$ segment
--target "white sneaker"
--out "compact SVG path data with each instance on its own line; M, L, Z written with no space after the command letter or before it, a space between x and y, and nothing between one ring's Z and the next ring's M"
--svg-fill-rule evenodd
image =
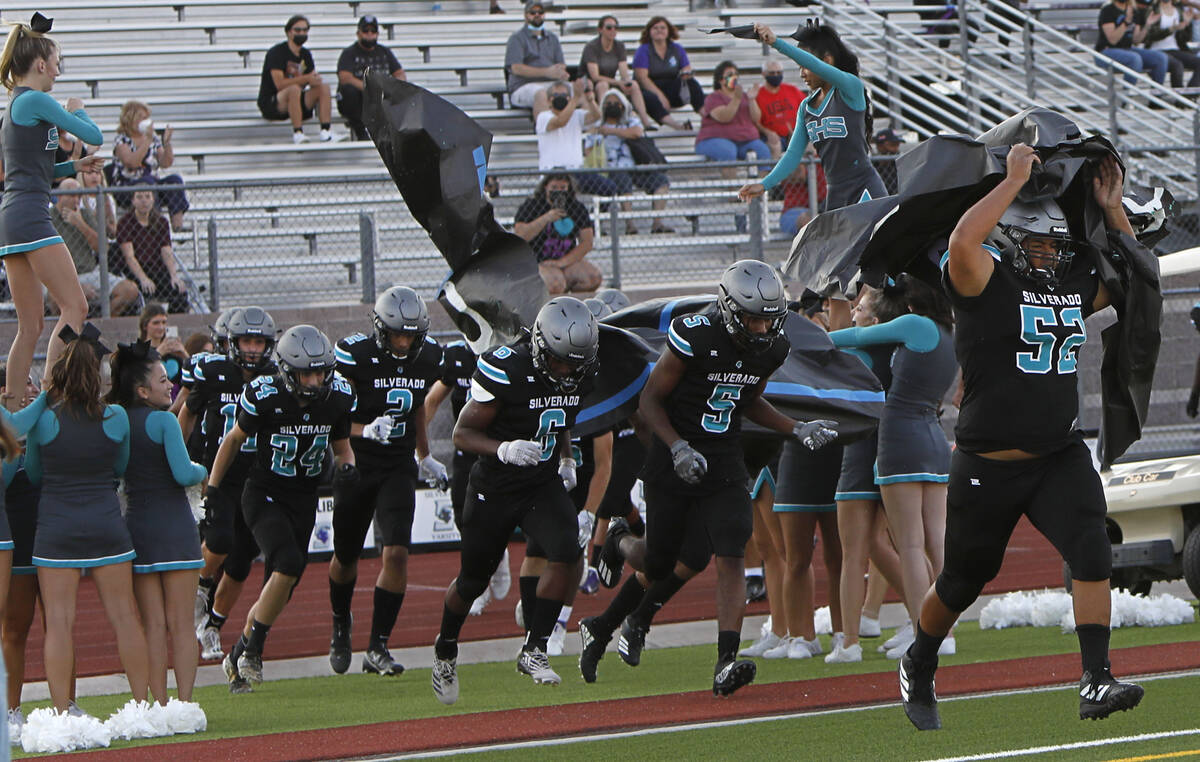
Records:
M806 659L823 653L823 648L818 637L814 637L811 641L806 640L801 637L793 638L787 654L789 659Z
M779 645L782 639L777 635L768 629L760 638L751 645L739 651L739 656L752 658L763 656L764 652Z
M332 129L324 129L320 130L319 139L321 143L334 143L344 141L350 136L346 133Z
M522 604L522 602L518 597L514 610L514 616L517 626L523 630L525 630L525 621Z
M767 634L773 632L772 617L769 615L760 627L760 639L767 636Z
M84 710L77 704L75 700L69 700L66 714L73 717L92 717L92 715Z
M201 646L201 659L205 661L217 661L222 659L224 655L221 644L220 633L216 627L209 626L203 628L199 635L198 639Z
M209 604L207 594L204 587L198 587L196 591L196 597L194 603L194 625L198 632L205 622L208 616L208 608Z
M954 636L950 635L943 640L939 647L938 652L938 656L951 656L956 654L956 642Z
M292 136L292 140L294 144L301 144L310 142L310 138L302 132L293 132Z
M432 688L439 701L446 705L452 705L457 701L459 693L459 685L456 670L456 659L442 660L435 655L432 671Z
M533 680L535 684L558 686L561 682L561 678L549 665L547 654L540 649L535 648L528 650L523 650L518 658L517 669L519 673L529 675Z
M831 642L831 650L843 644L845 640L845 636L843 632L835 632L832 637Z
M825 663L829 664L844 663L854 663L862 661L862 645L857 643L851 646L847 647L838 642L829 654L825 656Z
M510 591L512 578L509 566L509 553L506 547L501 561L491 578L489 584L489 588L493 599L498 600L502 600L506 598Z
M11 745L16 746L21 745L21 736L23 728L25 724L25 716L19 706L8 710L8 714L7 718Z
M878 618L870 618L864 614L860 616L859 633L859 637L870 638L879 637L881 634L881 629Z
M771 659L781 659L788 658L789 650L792 643L792 638L786 636L779 639L779 641L774 647L767 649L761 654L762 658Z
M914 635L913 627L911 620L898 630L894 635L884 642L881 646L877 647L877 651L881 653L885 653L901 642L913 639Z
M910 637L896 644L886 652L887 658L894 660L898 660L904 655L915 640L915 636L910 636Z
M491 594L489 589L485 588L482 594L473 601L468 615L475 616L480 615L491 601Z
M547 647L547 655L554 656L562 655L567 632L565 623L560 621L556 623L548 640Z

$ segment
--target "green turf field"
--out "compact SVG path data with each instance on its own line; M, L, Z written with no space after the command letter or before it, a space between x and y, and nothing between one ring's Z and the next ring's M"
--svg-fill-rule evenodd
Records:
M515 672L513 663L466 665L459 668L461 698L453 707L444 707L432 696L428 670L413 670L394 680L364 674L270 681L271 665L266 663L267 682L250 695L231 696L223 685L198 690L195 697L208 714L209 730L204 734L114 744L114 749L133 744L166 743L314 729L458 714L710 689L715 650L712 645L647 651L638 669L629 668L611 651L601 663L598 683L586 686L578 674L575 656L553 657L551 662L565 680L558 688L536 687ZM956 631L959 655L942 659L944 665L986 662L1018 657L1077 652L1077 638L1053 628L1021 628L999 631L981 631L975 623L967 623ZM860 665L825 665L822 659L759 661L758 684L893 670L895 663L874 652L875 641L863 640L868 655ZM1119 629L1112 633L1112 648L1200 640L1200 623L1168 627ZM78 703L86 710L103 719L129 699L127 694L84 698ZM899 727L894 711L878 713L884 726ZM1055 721L1070 717L1070 706L1045 713ZM48 702L26 702L26 713ZM1012 721L995 723L1012 734ZM1060 696L1057 704L1070 703L1069 696ZM969 720L962 727L979 725L979 721ZM1196 701L1184 702L1194 711Z

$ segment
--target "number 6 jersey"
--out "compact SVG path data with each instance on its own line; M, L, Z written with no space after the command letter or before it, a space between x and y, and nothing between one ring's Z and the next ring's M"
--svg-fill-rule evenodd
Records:
M280 376L259 376L246 385L239 403L237 421L240 428L257 439L255 461L248 478L259 484L294 491L316 491L324 464L325 454L330 442L349 437L351 411L355 410L355 396L348 383L340 374L335 373L328 393L322 398L302 407L292 394L287 391Z
M945 270L942 281L953 305L956 320L955 351L963 373L964 392L955 433L957 446L967 452L986 452L1016 448L1039 456L1054 452L1081 438L1076 424L1078 412L1077 352L1086 340L1085 318L1092 313L1100 279L1086 262L1077 262L1054 290L1017 275L1009 266L998 261L984 290L976 297L964 297L956 293Z

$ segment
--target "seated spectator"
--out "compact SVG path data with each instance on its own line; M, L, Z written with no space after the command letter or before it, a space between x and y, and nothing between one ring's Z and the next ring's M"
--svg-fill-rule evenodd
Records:
M1160 50L1151 50L1133 46L1143 42L1148 34L1144 15L1133 8L1132 0L1111 0L1100 9L1098 18L1099 34L1095 48L1100 55L1117 62L1131 69L1149 74L1154 81L1160 84L1164 82L1168 67L1166 54ZM1126 83L1135 83L1137 79L1127 74Z
M173 128L169 125L165 126L160 137L155 131L150 107L141 101L131 100L122 105L113 152L115 165L112 174L114 186L159 184L181 185L184 179L178 174L161 175L160 171L171 167L175 158L172 145ZM181 230L184 212L190 207L183 188L162 188L157 193L169 212L173 231ZM129 203L128 194L117 194L117 200L126 208Z
M316 69L312 54L304 45L308 39L311 24L304 15L293 15L284 26L287 39L269 49L264 59L257 103L260 111L266 120L290 120L293 130L293 143L306 143L310 139L303 133L302 124L317 110L320 127L319 139L323 142L334 142L346 139L346 134L332 130L331 121L331 91Z
M698 112L705 101L701 86L694 79L690 61L685 50L677 41L679 37L678 29L663 16L655 16L648 21L641 34L640 43L633 60L634 72L644 98L648 114L657 122L679 130L692 129L691 121L681 123L670 116L669 110L689 104Z
M602 101L610 87L617 88L633 105L644 129L655 129L656 125L651 120L647 112L641 89L633 79L627 60L626 47L616 38L619 25L615 16L607 15L598 20L598 36L586 44L582 52L579 67L580 76L586 76L592 82L598 103Z
M809 181L809 163L802 163L793 174L780 183L779 187L783 193L783 208L780 219L780 230L792 236L796 235L801 227L807 224L813 218ZM818 161L816 165L817 187L817 207L818 212L827 195L827 184L823 169ZM815 156L815 149L808 148Z
M101 276L98 254L99 237L96 228L95 211L82 202L83 196L71 193L58 193L50 210L51 222L62 237L70 253L83 291L88 303L89 315L94 316L100 314ZM140 296L136 285L118 275L110 275L109 281L110 293L109 300L111 316L124 315L138 304ZM62 191L77 190L81 188L79 182L72 178L65 178L57 190ZM47 292L47 306L50 314L58 314L58 308Z
M784 82L784 71L781 61L767 58L762 67L763 84L756 86L752 94L761 114L760 122L764 133L764 140L770 149L772 158L777 160L785 148L795 128L799 108L807 94L793 85Z
M544 6L541 0L527 0L525 7L525 25L510 36L506 46L505 69L510 105L515 108L533 108L535 112L545 108L545 89L548 82L567 81L569 77L561 45L557 36L545 28L544 17Z
M553 172L546 175L529 198L522 203L515 216L514 232L529 242L539 264L539 272L551 296L574 292L592 292L600 286L602 279L599 269L584 258L593 248L594 228L586 207L576 199L571 175L560 172Z
M598 122L601 118L600 111L585 79L579 78L570 85L564 82L557 82L547 86L546 109L535 111L535 127L538 145L539 169L545 170L560 169L575 170L583 167L582 141L584 124ZM605 196L615 195L617 191L615 183L601 174L579 173L574 178L581 192Z
M630 193L634 185L651 195L665 194L669 189L668 179L663 173L652 171L633 171L637 166L627 141L644 137L644 130L639 118L632 111L629 103L621 92L614 88L605 95L601 107L602 121L584 140L590 147L596 140L604 143L606 166L617 171L611 171L606 176L614 183L616 192L622 195ZM675 231L664 225L660 217L655 217L652 221L651 234L672 233ZM627 219L625 225L626 234L638 234L638 229L633 220ZM652 201L654 210L663 210L666 205L666 199ZM632 209L631 202L622 202L622 207L626 212Z
M178 327L168 325L167 311L162 304L155 302L148 302L139 316L139 340L148 342L160 355L168 377L176 385L190 356L178 336Z
M184 348L187 353L189 358L197 354L210 354L214 352L214 345L211 337L211 333L205 332L195 332L187 337L183 343Z
M1192 73L1186 86L1190 88L1200 87L1200 57L1186 49L1186 44L1181 48L1179 37L1184 34L1185 41L1190 39L1192 23L1197 17L1196 11L1191 7L1184 8L1178 3L1171 0L1157 0L1147 19L1147 45L1150 49L1164 52L1168 57L1168 68L1172 87L1179 88L1184 86L1184 70L1188 68Z
M900 152L900 145L905 142L892 128L885 128L876 133L873 141L876 154L884 156L898 156ZM896 194L898 189L898 178L895 159L887 160L873 160L872 163L883 181L888 193L892 195Z
M354 140L368 140L369 136L362 122L363 92L366 71L372 71L382 76L388 75L405 82L406 76L399 61L389 48L378 43L379 31L377 18L372 15L363 15L358 22L355 43L344 49L339 56L337 65L338 87L338 112L348 120Z
M107 236L110 241L116 237L117 216L112 194L106 193L102 195L106 206L105 219ZM103 171L92 169L86 169L77 173L77 177L83 188L92 190L105 185ZM97 195L90 193L81 196L81 207L89 210L95 215L98 202ZM112 268L110 263L110 273Z
M142 294L168 301L171 312L186 312L188 308L187 288L179 274L172 248L169 227L164 217L155 206L155 197L153 191L134 191L131 209L122 216L118 223L117 241L123 256L126 276L135 279Z
M695 138L695 150L713 161L730 161L746 158L749 152L754 152L757 158L765 159L772 154L760 137L758 125L761 115L757 102L748 97L738 82L739 73L733 61L721 61L714 70L714 91L708 95L700 112L702 117L701 126ZM763 172L771 169L769 164L763 166Z

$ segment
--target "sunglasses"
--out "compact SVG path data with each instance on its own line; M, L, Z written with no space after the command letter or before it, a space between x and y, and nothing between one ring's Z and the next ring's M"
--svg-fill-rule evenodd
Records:
M545 16L545 10L530 10L532 11L527 11L527 15L534 16Z
M618 28L616 25L608 24L607 24L602 27L602 29L607 30L614 30Z

